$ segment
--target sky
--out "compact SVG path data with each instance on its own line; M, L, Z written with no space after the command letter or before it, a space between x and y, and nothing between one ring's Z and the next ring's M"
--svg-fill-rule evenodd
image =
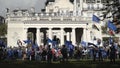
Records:
M46 0L0 0L0 16L5 16L6 10L6 8L9 8L11 12L13 9L19 8L26 9L30 9L31 7L35 7L36 12L40 12L41 9L43 9L45 4Z

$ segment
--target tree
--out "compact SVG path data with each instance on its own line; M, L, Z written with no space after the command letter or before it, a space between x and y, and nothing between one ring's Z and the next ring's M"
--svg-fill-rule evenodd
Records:
M0 26L0 37L3 36L5 36L7 33L7 24L3 23L1 23Z

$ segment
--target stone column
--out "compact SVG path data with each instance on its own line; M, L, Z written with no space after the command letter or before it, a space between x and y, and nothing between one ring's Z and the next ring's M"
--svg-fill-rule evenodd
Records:
M100 37L101 41L103 41L102 32L101 27L98 29L100 29L99 33L100 33L99 39ZM100 46L103 46L103 42L101 42Z
M80 0L80 7L82 11L83 5L83 0Z
M83 39L82 40L87 42L87 35L86 32L87 34L86 28L83 28Z
M27 40L27 34L28 28L24 28L24 35L22 36L24 36L23 40Z
M80 5L79 9L78 13L79 11L79 16L83 15L82 14L82 12L83 8L82 10L83 6L83 0L80 0Z
M70 41L70 32L67 32L67 41Z
M49 39L52 39L52 28L49 28Z
M75 28L72 28L72 35L71 40L73 45L76 45L76 39Z
M60 42L62 46L64 43L64 36L63 32L64 32L63 28L61 28L61 37Z
M52 28L49 28L48 37L51 41L52 39ZM52 45L53 44L49 42L48 44Z
M27 35L28 28L24 28L23 36L23 40L28 40L27 36L28 34ZM26 46L28 44L23 44L23 46Z
M70 31L70 42L72 38L72 33Z
M37 28L36 37L36 41L38 45L39 47L40 45L40 28Z
M73 15L76 16L76 9L77 3L76 5L76 0L74 0L74 8Z

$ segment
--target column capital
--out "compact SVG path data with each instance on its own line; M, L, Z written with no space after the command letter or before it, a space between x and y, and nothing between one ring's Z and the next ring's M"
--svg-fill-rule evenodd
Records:
M64 43L64 37L62 36L64 36L63 32L64 32L63 28L61 28L61 45L65 44Z
M62 27L59 29L64 29L66 27Z
M37 28L36 37L37 44L40 45L40 28Z
M72 42L74 46L76 43L76 39L75 28L72 28Z
M88 30L88 28L86 27L82 28Z
M52 28L49 28L49 36L48 34L49 39L52 39Z
M45 27L51 29L54 27L50 26Z
M24 28L24 31L27 32L28 32L28 28Z
M76 29L76 27L72 27L72 29Z
M39 29L41 28L37 28L35 29Z
M27 29L29 28L24 28L24 30Z
M49 27L47 28L52 29L54 27Z

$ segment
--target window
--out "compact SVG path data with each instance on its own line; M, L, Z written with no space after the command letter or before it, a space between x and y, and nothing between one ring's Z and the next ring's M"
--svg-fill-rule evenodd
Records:
M86 0L86 3L91 3L91 0Z
M91 8L90 4L88 4L88 10L92 9Z
M97 1L97 3L100 3L102 1L98 0Z
M80 6L80 4L76 4L78 5L79 8Z
M95 0L86 0L86 3L95 3Z
M100 9L99 4L97 4L97 9Z
M76 0L76 3L80 3L80 0Z
M92 3L95 3L95 0L91 0Z
M55 8L60 8L57 6L55 6Z
M86 1L87 0L83 0L84 4Z
M101 3L107 3L107 0L101 0Z
M49 9L49 12L53 12L53 9Z
M91 9L93 10L94 9L94 5L92 3L91 5Z

